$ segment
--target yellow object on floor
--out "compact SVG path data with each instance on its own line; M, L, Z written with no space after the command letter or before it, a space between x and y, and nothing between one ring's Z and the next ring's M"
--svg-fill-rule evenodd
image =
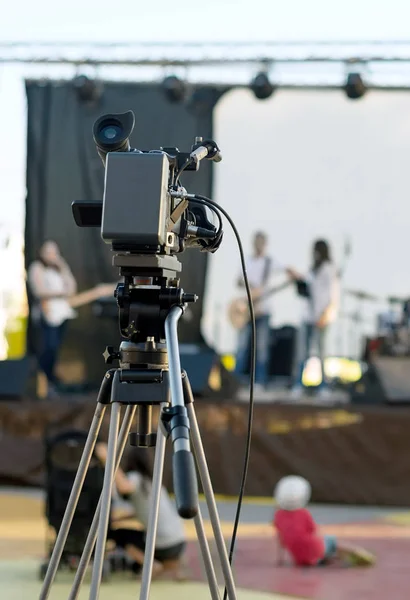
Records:
M376 556L364 549L360 548L353 551L350 554L349 561L350 559L351 566L356 567L366 567L373 566L376 562Z

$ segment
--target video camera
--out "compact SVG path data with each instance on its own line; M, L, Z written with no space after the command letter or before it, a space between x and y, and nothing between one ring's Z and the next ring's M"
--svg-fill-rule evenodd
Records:
M196 138L190 152L180 152L177 148L169 147L157 150L143 151L130 148L129 138L134 128L135 120L133 111L121 114L108 114L101 117L94 124L93 135L97 150L105 167L105 181L103 202L74 201L72 206L75 223L81 227L101 227L102 239L112 246L113 251L144 255L148 254L173 255L182 252L188 247L196 247L204 251L215 252L222 240L222 228L217 229L209 220L205 206L195 202L195 195L189 195L178 181L183 171L198 171L201 160L205 158L218 162L223 158L215 141Z
M205 197L189 193L180 185L180 176L185 170L198 171L201 160L206 158L218 162L223 158L215 141L196 138L190 152L181 152L176 148L164 148L147 151L131 149L129 139L134 127L135 119L133 111L121 114L108 114L101 117L94 124L93 135L97 150L105 167L104 202L76 201L72 203L73 216L77 225L81 227L99 227L105 243L110 244L114 252L113 266L118 267L124 282L117 285L115 296L119 309L120 332L122 336L135 343L145 343L148 338L160 343L165 337L164 324L169 311L174 305L183 306L198 299L195 294L188 294L180 287L179 274L182 267L176 255L193 246L207 252L215 252L220 246L223 234L221 217L213 202ZM207 215L207 206L218 218L218 228L210 222ZM105 362L110 362L113 356L109 355Z

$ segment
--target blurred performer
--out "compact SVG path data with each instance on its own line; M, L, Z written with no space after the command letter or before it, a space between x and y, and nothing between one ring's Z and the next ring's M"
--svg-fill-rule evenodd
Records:
M270 331L271 303L268 294L268 286L272 273L285 270L283 267L267 254L268 239L265 233L257 232L253 239L253 255L246 260L246 267L254 304L256 327L256 369L255 380L258 392L262 391L268 382L269 343ZM240 376L244 374L247 368L249 359L251 336L251 326L248 318L239 331L235 373ZM241 275L238 280L238 286L243 288L245 284ZM247 307L246 300L243 305Z
M28 270L28 285L34 300L31 312L32 319L40 326L41 340L41 345L38 351L38 359L40 367L47 377L49 388L49 396L55 393L58 381L54 371L58 355L62 342L67 320L75 318L75 313L68 300L76 293L77 285L69 267L61 255L58 246L54 241L48 240L41 247L37 259L30 266Z
M317 240L313 246L313 263L309 274L305 277L290 269L291 276L297 281L299 294L305 298L305 307L300 334L301 350L300 361L298 365L295 384L293 390L295 397L303 392L303 386L302 379L305 366L316 344L321 370L321 383L319 387L319 394L325 396L329 394L325 378L324 367L326 334L329 326L334 322L337 317L339 302L339 280L337 268L332 261L328 243L323 240Z

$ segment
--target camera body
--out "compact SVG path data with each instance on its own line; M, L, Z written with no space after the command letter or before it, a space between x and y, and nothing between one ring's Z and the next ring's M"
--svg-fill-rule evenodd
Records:
M125 250L137 253L170 253L178 251L176 237L170 230L172 226L170 219L173 202L169 191L170 171L170 163L168 157L164 152L146 153L133 151L129 152L110 152L106 157L105 182L101 227L101 235L105 243L111 244L114 251Z
M174 255L188 247L195 247L207 252L215 252L222 240L223 232L221 227L217 229L209 220L204 204L195 200L195 194L188 194L178 181L182 171L197 171L201 160L205 158L218 162L222 159L219 149L214 141L196 138L190 152L180 152L177 148L169 147L158 150L142 151L130 147L129 138L134 126L135 118L131 110L126 113L102 115L94 124L93 133L98 153L105 167L105 181L103 202L76 201L71 205L76 224L81 227L100 227L103 241L111 246L113 251L141 255Z

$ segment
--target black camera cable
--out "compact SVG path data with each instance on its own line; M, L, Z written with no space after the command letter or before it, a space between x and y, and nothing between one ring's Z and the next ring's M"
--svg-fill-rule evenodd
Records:
M175 180L175 185L178 185L179 183L180 178L183 172L189 165L193 163L193 159L189 157L179 170L176 175Z
M239 233L233 221L227 212L219 205L214 201L204 196L197 194L188 194L188 199L208 206L215 214L222 213L229 223L234 233L237 243L240 255L242 271L249 306L251 329L251 355L250 378L250 396L248 416L247 433L245 448L243 469L232 535L229 552L229 562L232 566L233 557L236 541L247 478L251 445L254 408L254 388L256 357L256 334L255 317L250 288L247 273L244 253L242 244ZM227 590L225 586L223 599L227 600ZM219 220L222 228L222 221L219 214Z

